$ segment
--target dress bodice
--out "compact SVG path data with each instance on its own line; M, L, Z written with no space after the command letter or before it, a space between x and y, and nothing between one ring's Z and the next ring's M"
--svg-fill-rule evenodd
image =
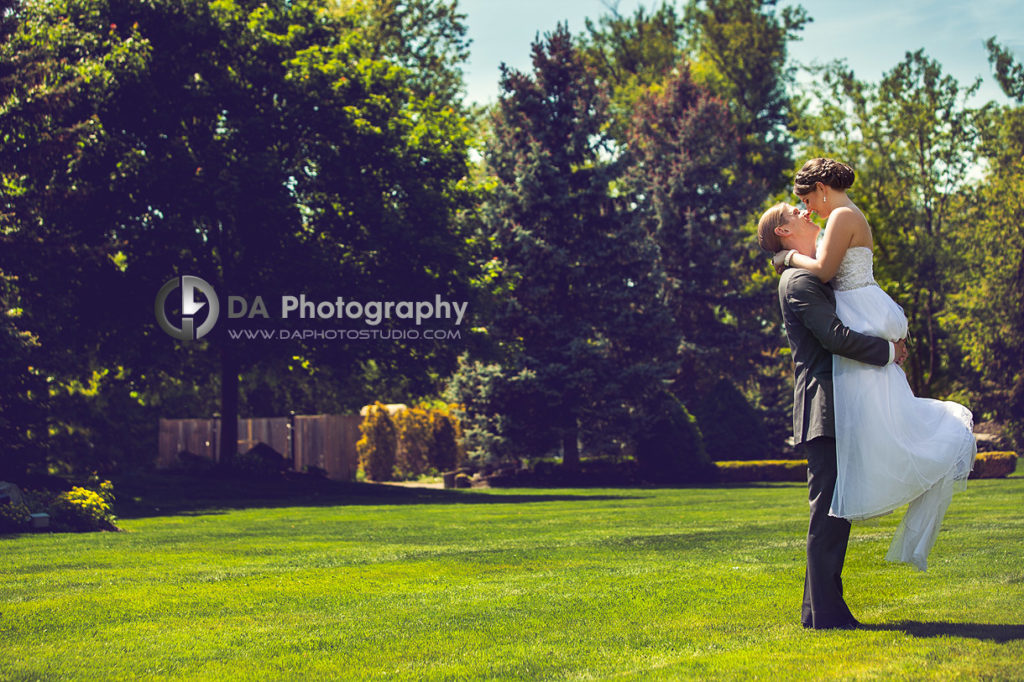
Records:
M836 273L833 277L831 283L834 289L839 291L855 289L876 284L873 275L873 252L871 248L859 246L849 248L845 254Z

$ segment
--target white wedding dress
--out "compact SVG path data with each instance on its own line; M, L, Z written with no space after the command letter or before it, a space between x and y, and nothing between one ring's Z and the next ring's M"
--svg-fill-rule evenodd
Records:
M833 376L837 457L837 481L829 514L855 521L883 515L909 503L908 509L897 531L885 559L910 563L923 571L954 491L964 489L977 452L972 413L959 403L914 397L902 368L895 364L878 367L834 355ZM837 315L846 326L859 332L892 340L906 338L907 320L902 308L873 281L872 250L866 247L849 248L831 284L835 290Z

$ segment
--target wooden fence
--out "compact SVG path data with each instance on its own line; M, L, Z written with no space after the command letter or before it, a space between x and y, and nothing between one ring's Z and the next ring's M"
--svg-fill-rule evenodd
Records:
M266 444L290 461L294 470L303 472L308 467L316 467L327 472L329 478L340 480L354 480L358 463L356 443L360 437L359 429L362 419L360 415L297 415L293 417L238 419L238 453L246 452L258 443ZM180 464L179 453L186 452L220 462L220 419L164 419L159 419L159 451L157 468L171 468Z

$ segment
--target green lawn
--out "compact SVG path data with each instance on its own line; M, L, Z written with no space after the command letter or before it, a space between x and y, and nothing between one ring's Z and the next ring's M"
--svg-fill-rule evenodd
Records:
M281 495L251 509L228 495L233 485L218 484L170 509L172 481L157 502L139 498L120 522L127 532L20 536L0 539L0 678L7 679L496 679L683 679L695 678L776 679L1024 679L1024 475L974 482L954 499L926 573L882 561L898 515L854 527L844 575L848 604L869 630L806 632L799 623L807 515L806 486L784 483L722 488L418 491L355 485L301 502ZM221 509L213 509L218 485L227 493Z

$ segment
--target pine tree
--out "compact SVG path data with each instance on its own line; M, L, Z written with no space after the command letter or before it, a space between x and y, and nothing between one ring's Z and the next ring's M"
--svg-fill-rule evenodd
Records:
M488 328L503 350L501 405L508 412L508 439L524 454L538 456L559 448L566 468L579 466L581 441L588 450L601 454L634 440L642 427L643 408L665 383L678 337L661 299L663 275L657 268L657 247L632 216L620 186L621 164L607 138L607 98L574 46L565 25L533 44L533 74L502 68L502 93L493 122L494 137L487 158L497 186L484 214L509 292Z

